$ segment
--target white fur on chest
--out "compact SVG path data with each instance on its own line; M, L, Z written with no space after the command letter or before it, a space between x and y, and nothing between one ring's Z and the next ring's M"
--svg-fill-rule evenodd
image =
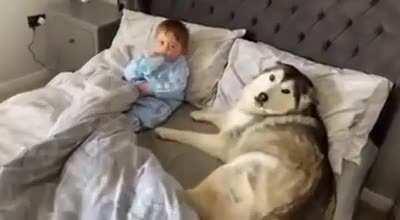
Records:
M251 121L254 117L253 115L244 113L241 111L235 108L225 114L223 126L221 128L222 132L231 130L242 126L246 124Z

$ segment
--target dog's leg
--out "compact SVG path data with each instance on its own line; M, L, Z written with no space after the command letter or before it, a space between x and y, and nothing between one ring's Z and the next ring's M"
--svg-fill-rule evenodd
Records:
M251 152L240 156L221 166L215 170L198 185L195 188L185 191L189 202L203 219L224 220L278 220L277 216L271 214L272 211L290 201L285 195L291 195L284 192L287 190L291 191L291 183L288 178L283 180L289 183L285 185L281 178L282 176L280 167L282 167L284 177L291 177L291 173L288 173L286 168L281 166L279 158L265 154L261 152ZM279 188L283 184L283 191Z
M191 118L196 121L207 122L209 122L213 124L219 128L221 128L221 126L223 119L224 118L222 113L206 111L202 110L203 111L194 111L190 113Z
M197 148L212 156L220 159L225 161L226 157L224 153L224 149L226 145L225 140L221 135L217 134L204 134L196 132L179 130L161 127L155 129L155 132L160 138L175 141L181 143L187 144Z

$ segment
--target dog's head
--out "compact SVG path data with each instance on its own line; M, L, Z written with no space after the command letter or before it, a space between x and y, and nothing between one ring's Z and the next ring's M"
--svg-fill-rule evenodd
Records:
M249 84L245 87L241 98L238 104L240 109L253 114L266 115L281 115L293 113L301 113L310 107L310 106L315 104L313 83L307 77L294 67L290 65L281 63L277 63L275 67L265 70Z

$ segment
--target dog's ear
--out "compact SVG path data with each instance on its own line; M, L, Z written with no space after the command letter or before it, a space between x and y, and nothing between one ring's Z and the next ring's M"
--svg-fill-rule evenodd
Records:
M302 89L303 94L306 94L310 99L313 104L318 105L319 102L318 101L315 88L312 82L308 78L304 78L306 79Z
M314 102L314 105L319 105L319 100L318 100L316 92L314 87L310 88L308 92L308 96L309 96L313 104Z
M279 60L277 60L276 63L277 66L288 65L284 63Z
M317 106L318 104L318 100L317 98L315 89L311 81L306 78L304 76L295 81L295 97L297 104L298 109L306 109L310 106L312 105Z
M270 72L274 70L281 69L283 69L286 64L287 66L287 64L280 62L282 61L277 60L275 63L275 65L268 67L262 69L261 72L262 73L266 73ZM255 78L259 76L257 75L256 75Z
M304 75L303 76L305 83L302 85L305 86L304 91L305 94L309 97L311 101L314 105L318 105L319 103L318 98L317 100L317 95L315 87L313 83L309 78Z
M299 94L299 97L297 107L298 110L302 110L307 109L311 106L316 106L318 105L318 101L316 97L316 94L313 88L311 88L305 93Z

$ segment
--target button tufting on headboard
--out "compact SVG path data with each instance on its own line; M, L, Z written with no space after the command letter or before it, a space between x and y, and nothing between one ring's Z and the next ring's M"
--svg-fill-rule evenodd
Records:
M370 3L371 6L375 6L380 0L371 0Z
M280 27L280 23L276 23L274 27L274 33L276 34L280 31L281 25Z
M259 20L255 17L251 19L251 23L253 27L254 26L257 25L258 21Z
M272 0L267 0L266 8L269 8L272 4Z
M384 29L382 25L378 25L380 26L377 26L375 30L375 34L378 36L382 34L384 31Z
M353 49L351 57L354 57L358 55L359 53L359 46L358 45Z
M214 6L210 6L209 9L209 14L213 14L214 12Z
M298 43L299 43L303 42L306 36L304 33L305 32L300 32L298 35Z
M292 15L296 13L298 9L298 7L299 6L295 5L291 7L290 10Z
M332 43L330 40L328 40L324 42L323 47L322 46L323 51L326 51L331 47Z
M322 10L321 12L319 12L317 16L317 20L319 21L325 18L325 14Z
M348 28L352 26L353 24L353 20L352 19L348 19L346 23L346 28Z
M232 21L235 17L235 12L231 11L230 14L230 18Z

